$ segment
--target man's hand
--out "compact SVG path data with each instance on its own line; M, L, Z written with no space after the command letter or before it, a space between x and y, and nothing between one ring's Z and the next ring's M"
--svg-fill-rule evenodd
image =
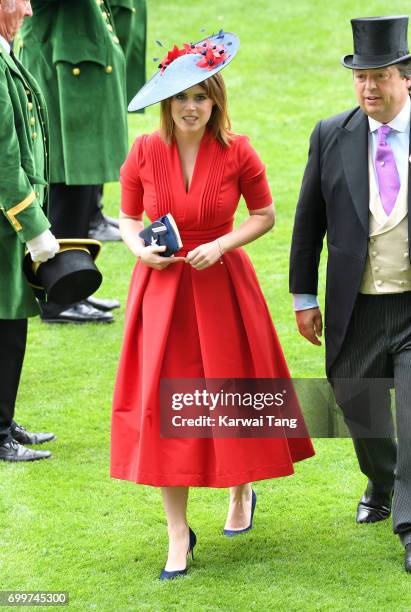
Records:
M60 248L60 246L56 239L49 229L42 233L26 243L27 249L29 250L31 258L33 262L45 262L49 259L53 258Z
M322 336L322 328L323 328L321 312L319 308L312 308L295 312L297 326L300 334L313 344L319 346L322 344L318 338Z

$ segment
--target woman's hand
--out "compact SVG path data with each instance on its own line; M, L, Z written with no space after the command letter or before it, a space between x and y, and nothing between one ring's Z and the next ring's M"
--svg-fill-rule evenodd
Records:
M141 248L139 252L139 256L143 264L156 270L163 270L171 264L181 261L185 261L185 257L163 257L157 254L166 250L166 246L150 246L152 245Z
M214 264L219 260L223 253L222 247L219 246L219 243L216 239L215 241L203 244L188 252L185 261L198 270L202 270L207 268Z

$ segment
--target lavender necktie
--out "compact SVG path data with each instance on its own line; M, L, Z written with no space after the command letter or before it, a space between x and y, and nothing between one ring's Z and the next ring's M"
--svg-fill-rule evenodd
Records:
M393 130L388 125L382 125L378 130L378 143L375 160L375 164L379 187L379 191L383 207L388 217L390 215L394 207L400 188L400 180L393 152L391 147L387 141L388 134Z

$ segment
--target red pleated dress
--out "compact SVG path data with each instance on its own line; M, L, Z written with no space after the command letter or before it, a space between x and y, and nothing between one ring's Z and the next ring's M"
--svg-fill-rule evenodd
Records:
M312 456L314 452L310 438L160 438L159 386L161 378L286 378L289 373L267 306L249 257L239 248L224 254L223 260L200 272L184 262L173 264L160 272L138 262L133 271L127 304L125 330L113 401L111 449L111 477L156 486L191 486L228 487L252 481L293 474L293 463ZM241 194L250 210L263 208L272 202L263 164L245 136L236 136L228 148L224 147L206 130L201 142L190 187L186 193L177 144L166 145L157 132L137 138L121 170L122 206L123 213L135 216L145 211L151 221L170 212L176 221L183 243L182 255L199 245L216 239L232 229L234 216Z

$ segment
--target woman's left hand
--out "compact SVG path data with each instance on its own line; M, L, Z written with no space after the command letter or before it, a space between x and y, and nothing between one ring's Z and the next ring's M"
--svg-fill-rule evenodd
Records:
M186 262L196 269L201 270L208 268L217 262L223 254L216 239L215 241L203 244L188 252L186 256Z

